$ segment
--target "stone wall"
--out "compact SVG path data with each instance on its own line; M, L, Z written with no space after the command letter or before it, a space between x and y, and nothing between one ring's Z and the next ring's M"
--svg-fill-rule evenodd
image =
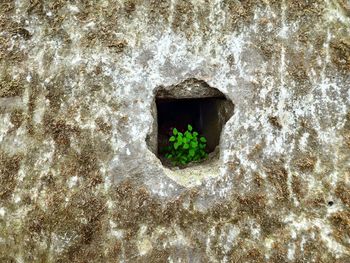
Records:
M350 262L350 23L350 3L345 0L212 0L148 0L69 1L65 0L1 0L0 8L0 262L344 262ZM154 92L158 87L175 85L192 78L202 80L224 93L235 104L235 112L223 130L220 146L220 157L212 176L206 176L211 170L193 175L190 170L175 179L147 147L146 136L151 131L153 122L151 108Z

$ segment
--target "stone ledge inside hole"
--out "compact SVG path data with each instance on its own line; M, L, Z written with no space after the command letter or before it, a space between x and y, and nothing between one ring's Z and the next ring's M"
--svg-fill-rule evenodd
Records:
M197 186L201 185L204 179L208 179L218 177L220 172L220 161L217 157L210 162L211 163L201 164L196 166L192 166L181 169L170 169L163 166L164 173L171 179L180 185L188 188Z

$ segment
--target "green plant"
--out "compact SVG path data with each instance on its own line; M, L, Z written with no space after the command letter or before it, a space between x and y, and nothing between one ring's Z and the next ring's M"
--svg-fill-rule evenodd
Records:
M209 155L205 151L207 141L205 137L199 136L198 132L194 131L191 125L188 125L187 129L184 133L180 132L175 128L172 130L173 135L169 139L169 145L165 149L165 157L173 162L174 165L178 165L180 164L184 165L189 163L193 161L198 161L204 159Z

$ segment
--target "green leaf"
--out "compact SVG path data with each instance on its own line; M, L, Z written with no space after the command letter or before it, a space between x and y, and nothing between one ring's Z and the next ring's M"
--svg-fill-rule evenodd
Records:
M178 131L175 127L173 130L173 135L177 135L178 133Z
M173 134L174 135L170 136L168 145L164 147L161 147L160 152L163 156L171 161L175 165L185 165L193 161L198 161L204 159L209 155L205 151L207 139L203 136L199 136L198 132L193 131L193 127L188 123L187 129L183 134L176 128L173 129Z
M189 150L189 155L193 157L195 155L195 151L192 149Z

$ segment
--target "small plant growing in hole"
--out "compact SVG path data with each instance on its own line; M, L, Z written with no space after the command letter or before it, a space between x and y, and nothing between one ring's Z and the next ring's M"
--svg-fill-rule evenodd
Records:
M169 139L169 145L164 148L165 156L168 159L173 162L174 165L178 165L180 164L185 165L193 161L198 161L204 159L209 155L205 151L207 141L205 137L199 136L198 132L194 131L192 126L188 124L187 129L184 133L179 132L175 127L172 132L172 136Z

